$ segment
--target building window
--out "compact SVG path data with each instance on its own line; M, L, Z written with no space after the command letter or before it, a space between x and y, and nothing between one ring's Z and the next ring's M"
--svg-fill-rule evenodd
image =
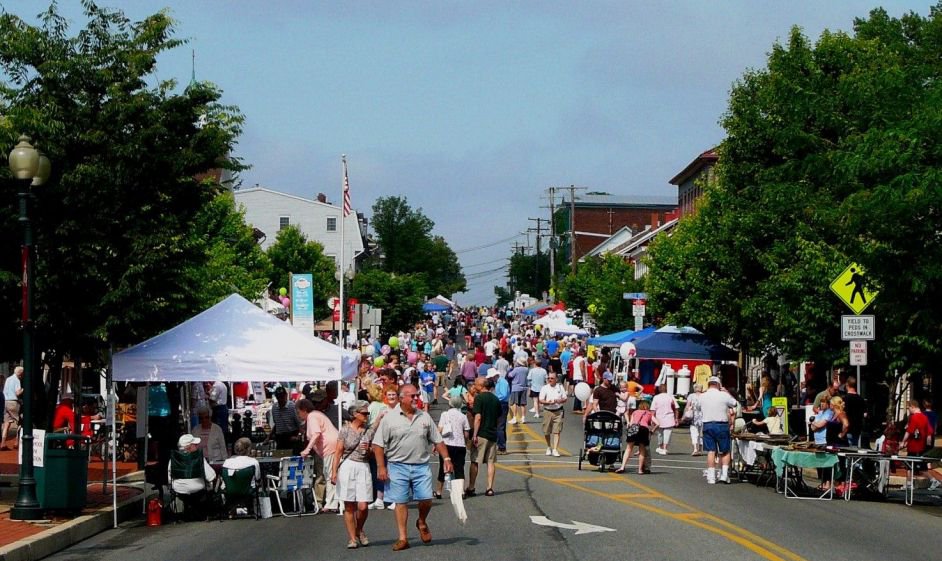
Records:
M279 219L279 230L283 230L289 226L290 224L290 218L287 216L281 216Z
M337 217L327 217L327 223L326 227L328 232L337 232Z

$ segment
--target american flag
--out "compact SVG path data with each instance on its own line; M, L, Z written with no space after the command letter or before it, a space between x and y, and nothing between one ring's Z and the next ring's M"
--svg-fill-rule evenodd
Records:
M349 181L347 171L347 165L346 160L344 157L343 160L343 217L349 216L352 212L352 206L351 202Z

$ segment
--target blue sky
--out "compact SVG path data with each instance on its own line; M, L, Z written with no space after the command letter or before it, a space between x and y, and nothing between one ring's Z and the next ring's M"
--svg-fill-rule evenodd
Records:
M497 244L527 229L529 217L548 217L546 190L550 185L576 185L620 195L677 193L667 181L702 151L718 143L724 135L719 124L732 83L749 68L762 68L771 46L797 24L813 39L825 29L850 31L853 19L882 4L893 17L911 10L927 14L929 2L790 1L661 2L625 1L350 1L346 2L201 0L99 0L100 5L122 8L134 21L166 7L177 21L177 35L189 44L161 58L157 78L189 82L192 48L196 51L196 78L213 82L224 90L224 103L239 105L247 121L236 152L253 168L242 174L243 186L262 186L311 198L322 191L333 201L340 199L340 154L347 153L354 207L368 214L376 197L403 195L436 223L435 233L445 237L470 275L469 292L455 296L460 303L492 303L494 285L507 282L500 274L474 275L498 267L509 255L513 241L528 242L525 236ZM4 9L30 19L47 4L33 0L2 0ZM82 19L77 1L62 0L62 10L80 27Z

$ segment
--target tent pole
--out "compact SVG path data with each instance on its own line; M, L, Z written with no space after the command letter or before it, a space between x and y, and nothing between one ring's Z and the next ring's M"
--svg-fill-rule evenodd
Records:
M150 383L146 381L145 388L145 409L142 416L141 412L139 410L137 416L139 423L141 418L145 419L147 423L145 426L144 437L144 447L143 454L144 458L145 474L148 460L149 450L149 421L148 417L149 409L149 391ZM142 513L146 515L146 501L143 501Z
M106 414L110 415L112 464L113 526L116 530L118 526L117 511L117 492L116 483L117 471L116 467L117 455L116 418L116 383L113 376L113 344L109 345L108 362L108 368L106 372L106 384L109 389ZM105 465L103 471L107 471L107 465ZM107 453L101 455L106 458Z

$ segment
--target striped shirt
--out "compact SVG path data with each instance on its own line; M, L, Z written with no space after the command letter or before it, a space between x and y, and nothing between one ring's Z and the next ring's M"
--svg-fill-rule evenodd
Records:
M299 434L301 424L293 401L288 401L283 408L276 402L272 405L271 413L272 423L276 434Z

